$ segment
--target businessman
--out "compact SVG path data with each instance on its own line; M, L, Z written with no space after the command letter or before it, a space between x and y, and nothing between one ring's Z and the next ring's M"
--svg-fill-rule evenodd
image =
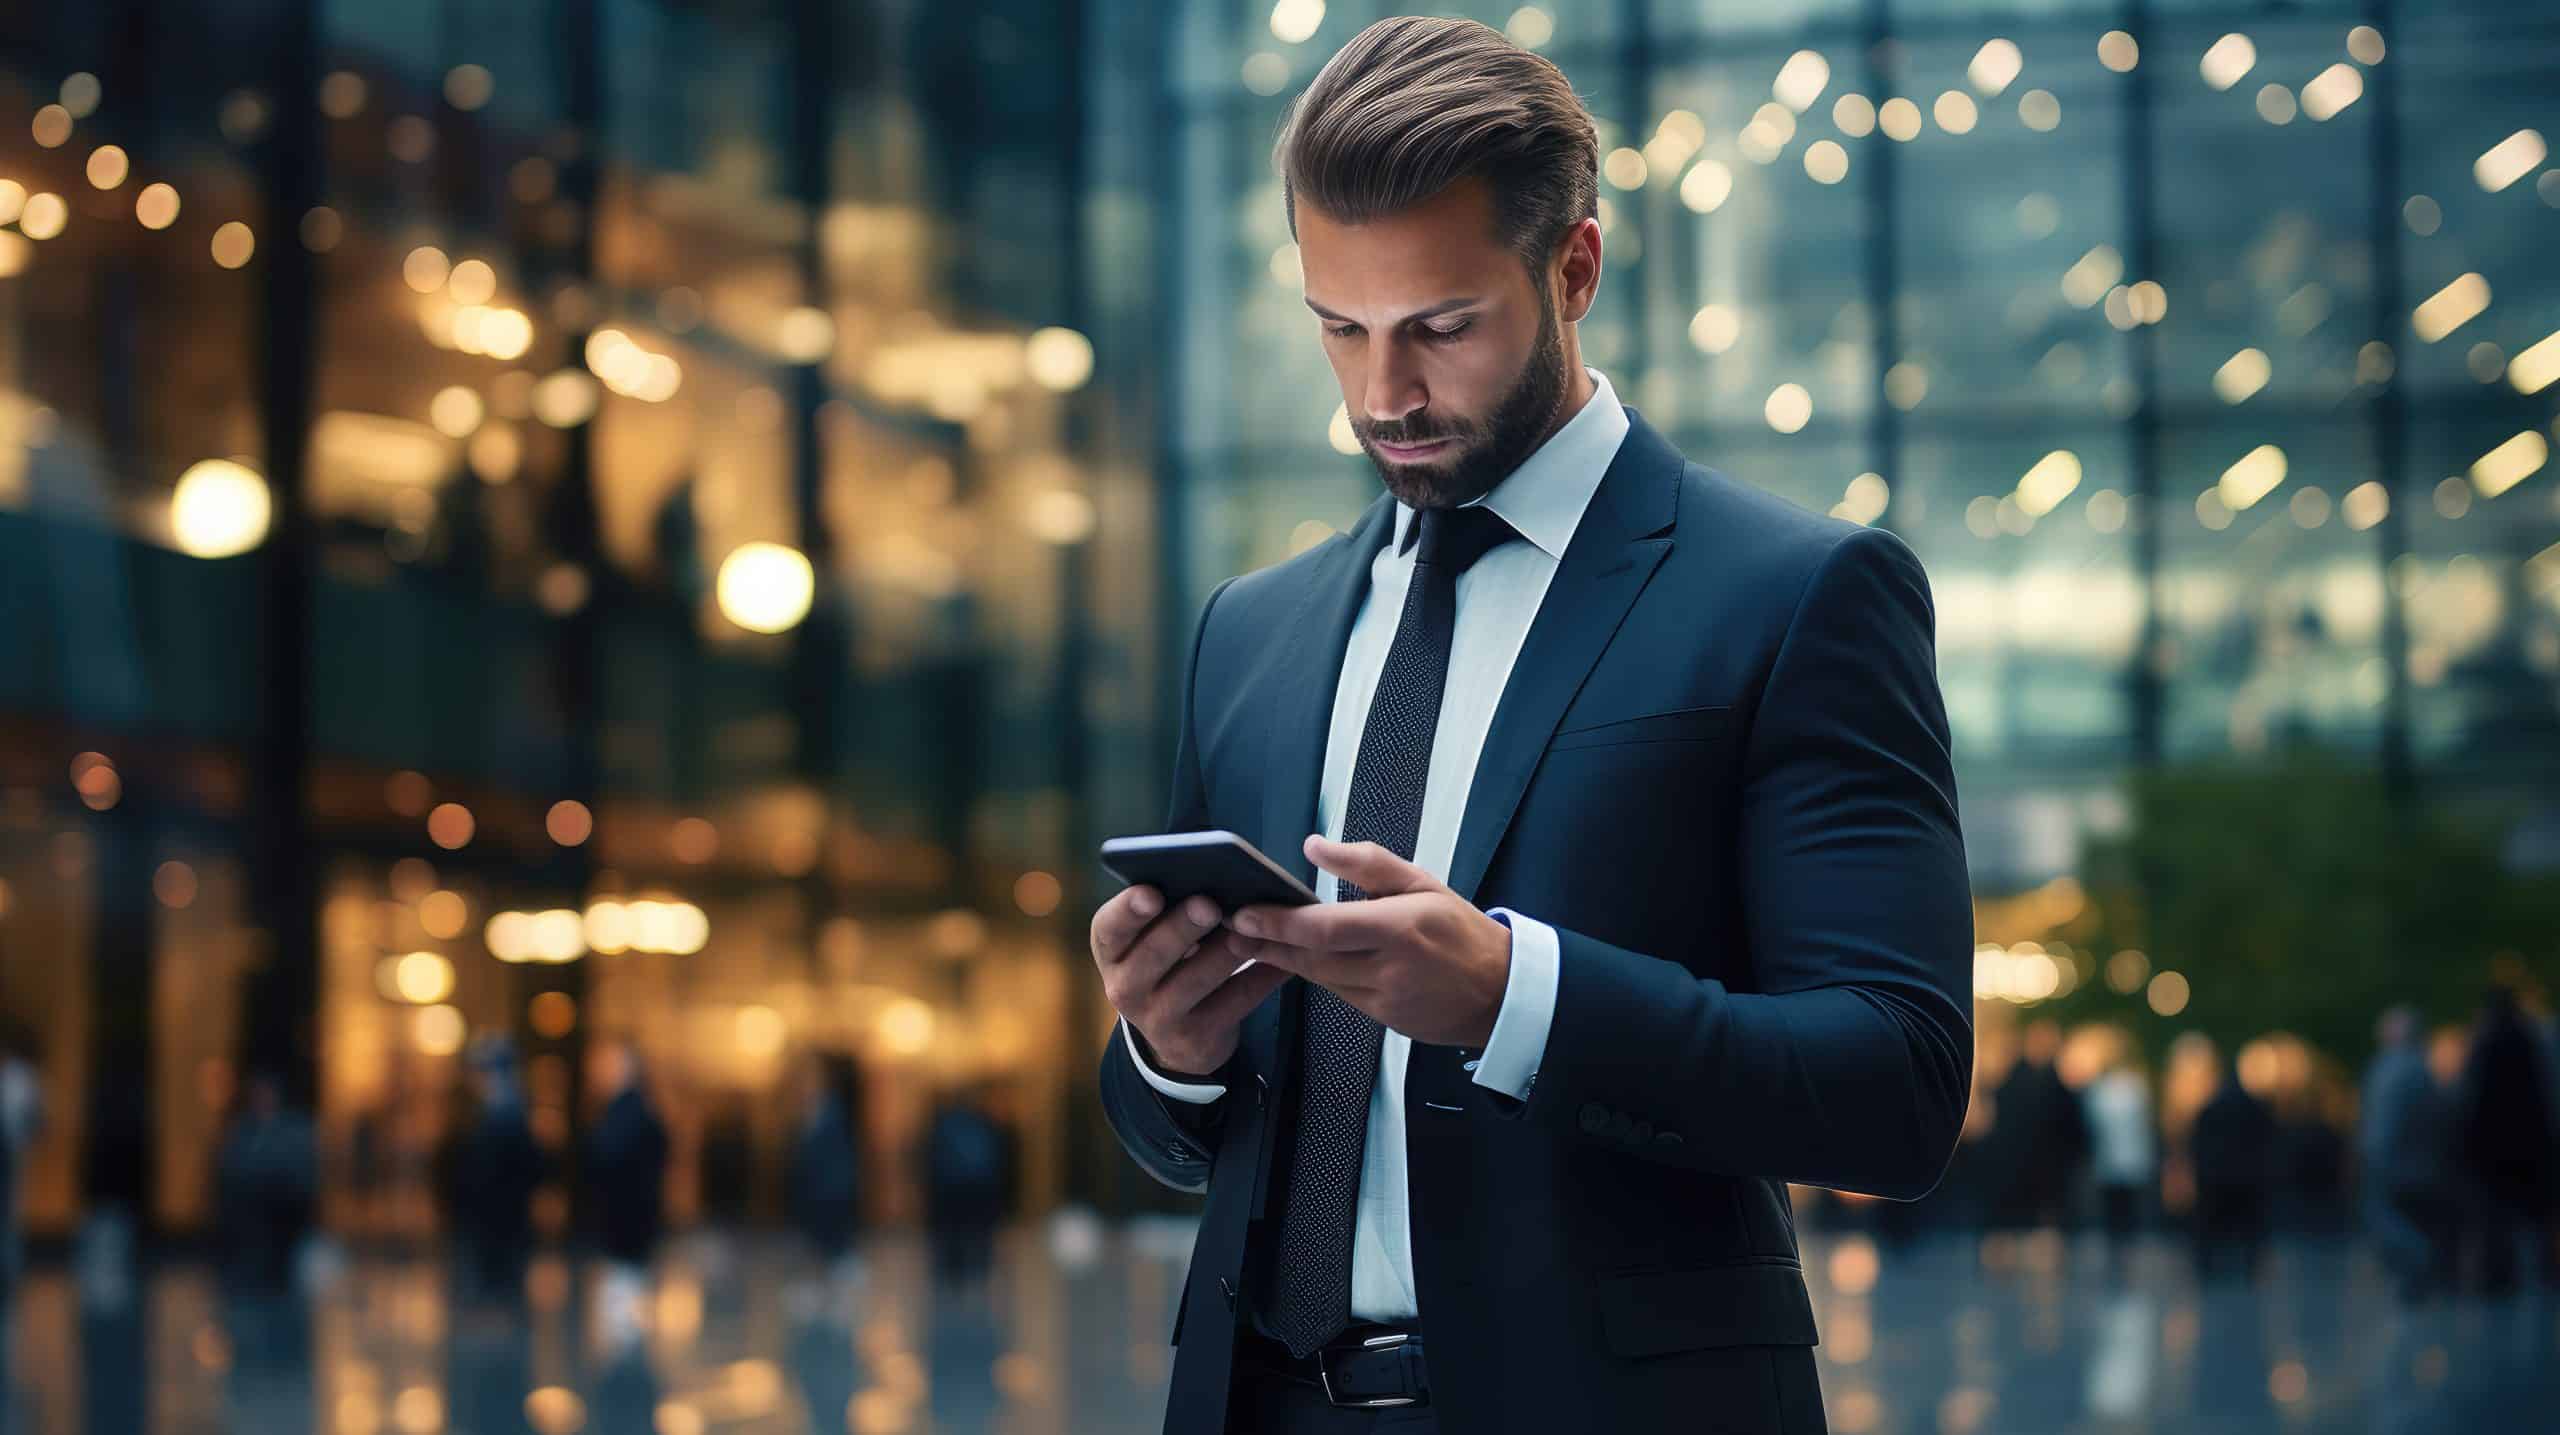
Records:
M1097 910L1091 949L1118 1022L1100 1065L1105 1110L1129 1154L1157 1179L1208 1198L1176 1320L1168 1432L1824 1430L1787 1182L1916 1200L1937 1182L1962 1126L1971 1069L1969 898L1924 574L1889 533L1807 513L1686 460L1582 360L1577 331L1602 277L1593 122L1556 67L1475 22L1400 17L1364 29L1294 102L1277 153L1314 325L1384 491L1348 533L1213 591L1190 642L1166 828L1235 830L1316 888L1317 906L1236 910L1133 886Z

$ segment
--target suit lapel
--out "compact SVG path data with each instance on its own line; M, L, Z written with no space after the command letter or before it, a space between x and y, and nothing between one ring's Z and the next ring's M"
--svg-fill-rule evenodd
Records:
M1477 889L1559 721L1640 592L1668 551L1684 459L1629 406L1630 428L1565 551L1518 655L1477 762L1447 881L1454 891L1474 902Z

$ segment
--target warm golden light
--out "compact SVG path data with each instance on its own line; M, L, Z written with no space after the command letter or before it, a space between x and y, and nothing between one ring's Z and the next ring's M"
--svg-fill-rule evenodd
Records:
M2288 470L2286 455L2276 445L2268 444L2254 449L2226 470L2219 481L2215 491L2224 504L2234 513L2244 511L2269 494L2285 480Z
M447 802L437 806L428 814L427 827L430 838L436 845L447 850L458 850L470 843L476 831L476 821L469 809L458 803Z
M455 983L455 972L451 962L440 954L430 951L415 951L389 960L389 984L397 999L415 1005L425 1006L443 1002L452 994Z
M2139 63L2139 44L2132 35L2122 30L2109 30L2098 42L2098 55L2105 68L2118 73L2131 72Z
M483 260L472 258L455 263L448 274L446 284L447 291L456 302L464 306L488 305L497 293L497 278L493 267Z
M2347 40L2348 52L2357 62L2369 66L2380 64L2387 54L2384 38L2378 30L2368 25L2358 25L2350 30Z
M1764 404L1764 417L1771 428L1783 435L1800 432L1808 423L1812 414L1812 401L1808 391L1800 384L1788 383L1779 386L1771 392Z
M2537 430L2526 428L2476 460L2468 470L2474 486L2485 499L2498 497L2545 466L2549 456L2549 445Z
M1847 174L1849 167L1849 157L1845 148L1835 141L1826 139L1815 142L1807 148L1803 161L1807 174L1816 181L1826 185L1839 183Z
M782 315L777 328L777 347L786 359L796 364L812 364L824 360L833 350L836 340L836 327L832 316L824 309L805 305L790 309Z
M1831 78L1831 68L1825 56L1810 50L1801 50L1792 54L1782 66L1772 84L1772 97L1794 113L1801 114L1810 108L1827 86Z
M1036 384L1053 391L1066 392L1080 388L1088 381L1093 369L1094 355L1090 340L1074 329L1053 326L1034 331L1025 341L1024 356L1025 369Z
M2546 143L2539 131L2521 128L2476 158L2474 165L2475 180L2482 189L2493 193L2503 190L2542 165L2549 153Z
M531 397L533 415L547 426L564 429L584 424L594 416L599 400L596 382L584 372L564 368L548 375L535 384Z
M45 149L58 148L68 142L73 129L73 118L66 108L58 104L47 104L36 111L31 122L31 134L37 144Z
M2049 132L2057 129L2062 118L2058 98L2049 91L2039 88L2027 91L2020 98L2018 109L2022 123L2037 132Z
M1951 134L1961 135L1969 133L1975 128L1978 118L1978 108L1970 96L1959 90L1949 90L1941 94L1933 105L1932 116L1940 128Z
M215 263L225 269L237 270L248 264L254 254L255 238L249 226L239 221L230 221L219 227L212 236L210 250Z
M1716 159L1701 159L1683 178L1678 191L1683 205L1697 214L1712 213L1722 205L1732 192L1734 181L1731 169Z
M1323 0L1276 0L1267 22L1274 37L1287 44L1300 44L1311 38L1321 26L1327 7Z
M60 196L49 192L40 192L29 195L23 202L18 217L19 231L31 240L48 240L58 237L65 229L69 215L68 203Z
M2465 273L2419 304L2413 314L2412 327L2421 339L2431 343L2441 340L2484 311L2492 301L2490 285L2477 271Z
M1894 97L1885 101L1879 110L1879 126L1888 137L1896 141L1907 142L1915 140L1922 128L1922 114L1916 103L1906 97Z
M565 1038L576 1026L577 1004L574 998L561 991L547 991L536 995L529 1001L527 1009L528 1023L538 1036L554 1040Z
M235 556L256 548L266 537L272 517L272 500L264 478L246 465L229 459L211 459L198 462L181 474L171 501L171 528L180 550L194 557L213 559Z
M2080 485L2084 475L2082 462L2076 454L2068 450L2055 450L2044 456L2020 479L2015 496L2020 507L2031 516L2040 518L2051 512Z
M2340 503L2341 516L2350 529L2358 531L2368 530L2382 521L2389 511L2388 489L2378 481L2367 481L2348 491Z
M2316 122L2329 120L2360 98L2364 87L2362 72L2354 66L2341 62L2332 65L2302 87L2301 106L2304 114Z
M583 803L569 798L555 803L547 812L545 822L546 833L557 845L573 848L584 844L593 833L594 824L591 812Z
M2539 392L2560 378L2560 330L2556 330L2517 354L2507 365L2506 374L2517 393L2530 395Z
M878 1020L878 1032L883 1043L894 1056L909 1057L920 1055L931 1047L937 1022L932 1008L915 998L902 998L884 1007Z
M784 1018L770 1006L751 1005L739 1009L734 1019L734 1035L741 1053L755 1059L768 1059L779 1054L787 1040L788 1030Z
M2199 62L2199 70L2206 84L2216 90L2228 90L2249 72L2256 64L2256 51L2253 43L2245 34L2231 33L2223 36L2207 49Z
M2187 978L2175 971L2161 971L2152 977L2147 988L2148 1004L2154 1012L2164 1017L2178 1015L2188 1006L2191 996L2190 984Z
M687 817L676 822L670 830L669 848L677 860L689 865L701 865L710 862L718 851L719 835L717 828L705 818Z
M463 64L450 69L444 78L443 88L446 99L455 109L465 112L478 111L493 97L494 81L490 71L478 64Z
M1023 873L1015 882L1013 894L1016 905L1025 915L1036 918L1048 916L1056 910L1062 898L1062 885L1056 875L1043 871L1036 870Z
M729 621L752 632L775 635L794 628L809 614L814 594L814 571L808 559L796 549L770 542L753 542L733 550L721 563L716 583L718 605Z
M1611 151L1602 161L1601 172L1604 179L1618 190L1629 191L1641 188L1647 180L1649 167L1643 154L1635 148L1622 146Z
M1862 94L1845 93L1835 101L1832 111L1833 123L1842 133L1852 138L1864 138L1875 130L1877 114L1874 104Z
M463 439L477 429L485 417L485 403L477 392L469 387L457 385L441 389L431 401L429 407L429 422L436 430L449 438Z
M2218 369L2212 382L2216 393L2227 404L2239 405L2263 389L2271 376L2271 363L2264 351L2251 347L2237 352Z
M467 1030L463 1015L451 1005L433 1005L420 1008L411 1015L412 1040L422 1053L432 1056L451 1056L462 1048ZM407 1402L408 1393L403 1392L402 1401Z
M439 940L451 940L459 937L468 925L469 914L467 901L458 893L447 889L439 889L428 894L419 901L418 912L420 926L428 935Z
M110 144L101 146L91 153L85 167L86 177L93 187L102 191L117 189L130 174L130 159L121 147Z
M1996 96L2005 90L2023 70L2023 56L2017 44L2005 38L1995 38L1985 43L1972 58L1967 69L1968 82L1984 97Z
M444 252L433 246L420 246L409 253L404 260L402 270L404 282L414 291L423 295L433 293L444 287L451 272L451 264Z
M163 863L155 870L152 885L155 898L171 910L183 910L191 906L199 894L199 880L193 868L185 862L172 860Z
M1700 351L1709 354L1720 354L1728 351L1739 338L1740 320L1739 313L1728 305L1710 304L1701 308L1693 317L1688 327L1689 339Z
M180 196L173 186L155 181L138 191L135 205L137 222L148 230L165 230L175 223L181 208Z

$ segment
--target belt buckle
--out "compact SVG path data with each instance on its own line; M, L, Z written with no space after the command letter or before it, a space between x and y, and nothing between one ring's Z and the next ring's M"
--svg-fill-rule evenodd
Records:
M1363 1399L1344 1399L1335 1394L1330 1377L1330 1349L1320 1347L1315 1353L1322 1390L1330 1405L1341 1408L1385 1408L1416 1404L1418 1398L1410 1394ZM1391 1349L1402 1346L1411 1338L1408 1332L1396 1332L1366 1339L1362 1343L1362 1352Z

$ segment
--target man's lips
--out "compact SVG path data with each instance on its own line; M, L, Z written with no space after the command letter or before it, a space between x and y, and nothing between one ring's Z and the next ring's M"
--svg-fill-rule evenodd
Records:
M1446 446L1450 440L1444 438L1417 444L1407 445L1391 443L1382 440L1378 442L1378 447L1392 457L1400 459L1410 459L1428 456Z

